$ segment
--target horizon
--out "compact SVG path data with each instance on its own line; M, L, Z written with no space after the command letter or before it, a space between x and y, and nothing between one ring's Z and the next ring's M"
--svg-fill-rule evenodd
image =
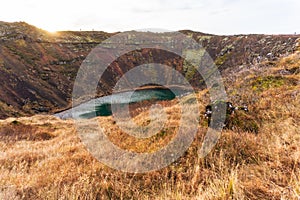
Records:
M128 1L112 0L108 2L101 2L94 0L87 0L83 4L78 1L61 1L55 0L51 1L46 1L42 4L37 0L30 0L26 1L16 0L12 0L2 4L2 10L0 14L0 21L15 22L22 21L42 29L50 32L67 31L102 31L110 33L144 29L151 27L158 29L164 29L172 31L185 30L191 30L210 34L219 35L273 34L288 35L296 33L300 33L300 26L298 25L300 2L295 0L288 0L283 3L278 0L255 0L250 2L243 0L219 0L215 1L197 0L188 0L184 2L177 0L154 0L151 2L134 0Z
M56 34L62 32L101 32L110 34L119 33L129 32L133 31L142 32L163 33L171 32L175 32L190 31L196 33L200 33L205 35L220 36L235 36L246 35L244 36L253 35L257 35L276 36L296 36L300 35L300 32L288 33L243 33L223 34L215 34L201 31L190 29L169 30L159 29L151 29L153 28L146 29L132 30L128 30L120 31L110 32L103 30L67 30L69 29L64 30L50 31L29 23L25 21L10 21L12 22L4 21L0 20L0 22L5 23L12 23L10 24L17 23L25 23L30 26L32 26L36 28L47 32L50 34Z

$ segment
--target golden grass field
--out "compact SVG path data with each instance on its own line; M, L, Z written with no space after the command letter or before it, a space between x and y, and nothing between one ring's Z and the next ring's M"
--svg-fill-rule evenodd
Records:
M236 104L246 103L249 107L249 114L239 113L233 117L234 122L232 129L223 130L220 140L210 153L205 158L199 158L197 153L202 144L203 139L207 129L207 125L201 114L198 132L192 144L183 156L174 163L167 167L157 171L142 174L136 173L125 173L110 168L98 162L85 148L78 136L72 120L61 120L51 116L41 115L19 118L9 118L0 122L0 199L173 199L286 199L300 199L300 64L300 52L281 59L277 64L262 67L258 66L248 69L242 69L228 77L223 77L229 99ZM157 150L169 142L176 133L180 118L178 108L177 100L170 102L162 102L168 115L166 127L153 137L143 140L131 137L119 130L112 117L99 117L98 119L110 140L122 148L139 152L149 152ZM198 93L199 110L203 112L209 98L208 90L204 90ZM142 111L135 114L134 121L141 125L149 123L148 111ZM251 132L249 128L254 127L257 133Z

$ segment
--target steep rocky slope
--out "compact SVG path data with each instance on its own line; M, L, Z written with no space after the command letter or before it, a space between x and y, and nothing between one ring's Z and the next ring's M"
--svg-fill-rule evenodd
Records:
M73 84L79 67L89 53L97 44L113 35L113 34L102 32L75 32L69 31L54 33L49 33L23 22L13 23L0 22L0 83L0 118L5 118L9 116L16 116L29 115L37 113L51 113L70 107ZM181 32L193 38L205 47L223 74L225 76L239 70L250 68L254 66L264 67L273 65L278 58L293 53L297 47L298 35L254 35L220 36L210 35L186 30ZM167 52L153 49L143 49L121 57L111 64L99 87L98 96L109 94L117 79L130 69L141 64L152 62L156 62L166 64L175 68L187 77L188 75L191 82L199 82L199 75L195 74L190 74L190 70L184 70L182 59Z
M70 100L70 96L72 89L72 84L78 68L90 50L98 43L109 36L109 34L100 32L88 32L90 33L80 32L76 33L72 32L62 32L54 35L24 23L0 23L0 74L1 87L0 99L2 106L0 106L0 115L2 118L10 115L29 114L37 112L46 112L58 108L66 107Z

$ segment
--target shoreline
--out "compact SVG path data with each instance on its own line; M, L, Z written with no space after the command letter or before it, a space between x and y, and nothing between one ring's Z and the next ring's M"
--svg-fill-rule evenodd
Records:
M88 98L85 100L84 100L77 105L75 107L80 105L86 103L91 100L108 96L112 95L117 94L128 92L140 91L147 90L156 90L154 89L168 90L168 89L172 91L172 89L178 89L187 90L191 89L186 87L175 85L162 86L158 85L147 85L145 86L140 87L133 89L128 89L122 90L115 92L112 93L108 95L97 96L92 98ZM55 115L59 113L64 112L68 110L73 108L72 102L68 103L70 104L67 108L63 109L56 110L56 111L51 114L54 115Z

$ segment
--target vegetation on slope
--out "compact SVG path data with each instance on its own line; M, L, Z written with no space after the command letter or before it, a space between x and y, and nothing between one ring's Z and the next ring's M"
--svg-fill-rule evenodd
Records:
M98 31L92 31L88 32L82 31L76 32L68 31L53 33L49 33L24 22L12 23L0 22L0 83L0 92L0 118L26 116L41 113L53 113L60 110L64 110L70 107L73 84L79 68L86 57L95 46L116 33L111 34ZM210 35L197 32L187 31L180 31L193 38L203 46L215 62L219 70L222 72L229 68L243 65L245 67L264 62L275 63L278 58L292 54L296 49L298 35L250 35L222 36ZM100 96L110 94L113 87L119 78L133 67L148 63L159 63L167 65L174 68L180 72L196 86L199 86L200 75L196 73L194 68L189 66L186 68L183 67L183 59L175 56L168 52L156 49L142 49L120 57L107 69L99 86L96 96ZM224 76L229 75L225 73Z
M207 128L204 119L200 117L199 131L193 143L184 155L178 160L169 166L161 170L143 174L123 173L107 167L93 158L81 143L71 120L63 121L50 116L38 116L18 118L11 118L0 121L0 199L7 199L225 199L299 199L300 195L300 112L300 76L299 72L300 60L300 54L296 53L280 60L274 64L267 61L246 67L236 66L223 72L232 76L224 76L224 82L230 100L235 104L248 104L250 112L246 116L257 123L258 127L257 134L245 130L243 126L237 123L231 129L223 130L221 137L214 149L204 158L199 158L197 153L202 144ZM175 100L171 102L161 102L168 114L168 120L166 128L157 135L143 141L136 140L119 130L112 117L102 117L98 118L111 141L123 148L140 152L150 152L160 148L171 139L176 132L176 127L179 123L178 105ZM149 124L148 110L133 110L135 123L142 124ZM198 93L199 107L203 112L210 96L206 89Z

